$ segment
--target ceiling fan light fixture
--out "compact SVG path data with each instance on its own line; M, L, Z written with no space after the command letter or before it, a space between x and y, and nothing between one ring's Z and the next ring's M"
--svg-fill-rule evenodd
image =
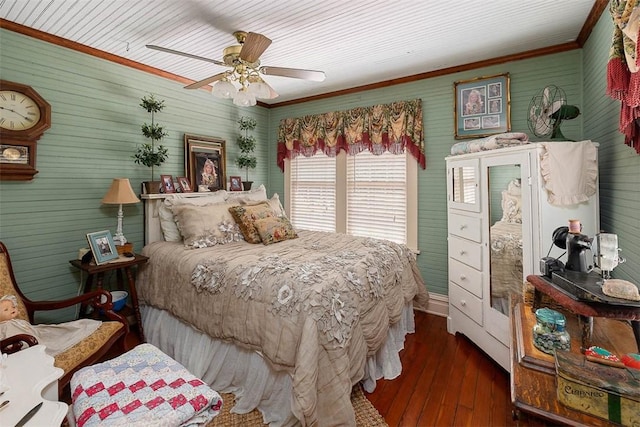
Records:
M237 91L235 86L230 82L226 79L222 79L217 82L213 85L212 92L213 96L224 99L228 99L233 98Z
M237 92L233 98L233 103L238 106L247 107L256 105L256 97L245 88L243 87Z
M248 87L248 92L254 95L256 98L267 99L271 97L271 93L267 84L265 84L261 79L254 82L251 82Z

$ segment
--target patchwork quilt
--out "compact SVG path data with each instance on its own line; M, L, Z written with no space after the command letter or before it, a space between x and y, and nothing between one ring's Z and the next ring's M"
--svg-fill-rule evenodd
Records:
M141 344L132 350L114 359L81 369L72 376L71 386L73 415L78 427L101 426L179 426L202 425L213 419L220 411L223 403L219 394L177 362L150 344Z

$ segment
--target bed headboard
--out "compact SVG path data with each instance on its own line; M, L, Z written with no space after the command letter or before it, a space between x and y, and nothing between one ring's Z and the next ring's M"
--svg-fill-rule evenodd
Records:
M144 206L144 245L157 241L161 241L164 239L160 223L159 213L158 209L165 199L170 198L193 198L210 196L214 193L201 193L195 192L193 193L157 194L143 194L139 197L143 200Z

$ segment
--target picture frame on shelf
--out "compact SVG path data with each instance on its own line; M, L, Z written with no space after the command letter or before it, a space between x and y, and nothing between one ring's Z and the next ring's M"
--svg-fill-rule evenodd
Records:
M173 182L173 178L172 175L161 175L161 188L163 193L169 193L167 194L175 193L175 186Z
M509 73L478 77L473 79L454 82L454 91L455 139L479 138L511 131L510 112L510 77Z
M177 180L180 187L183 193L188 193L193 192L193 190L190 182L188 178L186 177L177 177Z
M229 191L242 191L242 181L240 176L230 176L230 180Z
M226 168L225 141L221 138L200 136L185 134L184 138L185 142L185 168L187 176L195 191L214 191L226 189Z
M93 232L87 234L87 239L93 255L96 265L100 265L119 258L119 255L114 241L110 231L108 229L103 231Z

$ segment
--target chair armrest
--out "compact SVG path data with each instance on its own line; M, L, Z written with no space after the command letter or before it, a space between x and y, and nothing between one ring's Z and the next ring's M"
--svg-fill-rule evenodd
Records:
M20 351L25 345L30 347L38 345L38 341L34 336L26 334L19 334L0 340L0 352L2 353L11 354Z
M82 303L88 305L100 304L100 298L103 294L107 299L107 303L111 303L111 294L105 290L96 290L94 291L88 292L78 296L62 300L34 301L30 300L25 302L31 311L44 311L61 309ZM103 306L106 307L106 302Z

